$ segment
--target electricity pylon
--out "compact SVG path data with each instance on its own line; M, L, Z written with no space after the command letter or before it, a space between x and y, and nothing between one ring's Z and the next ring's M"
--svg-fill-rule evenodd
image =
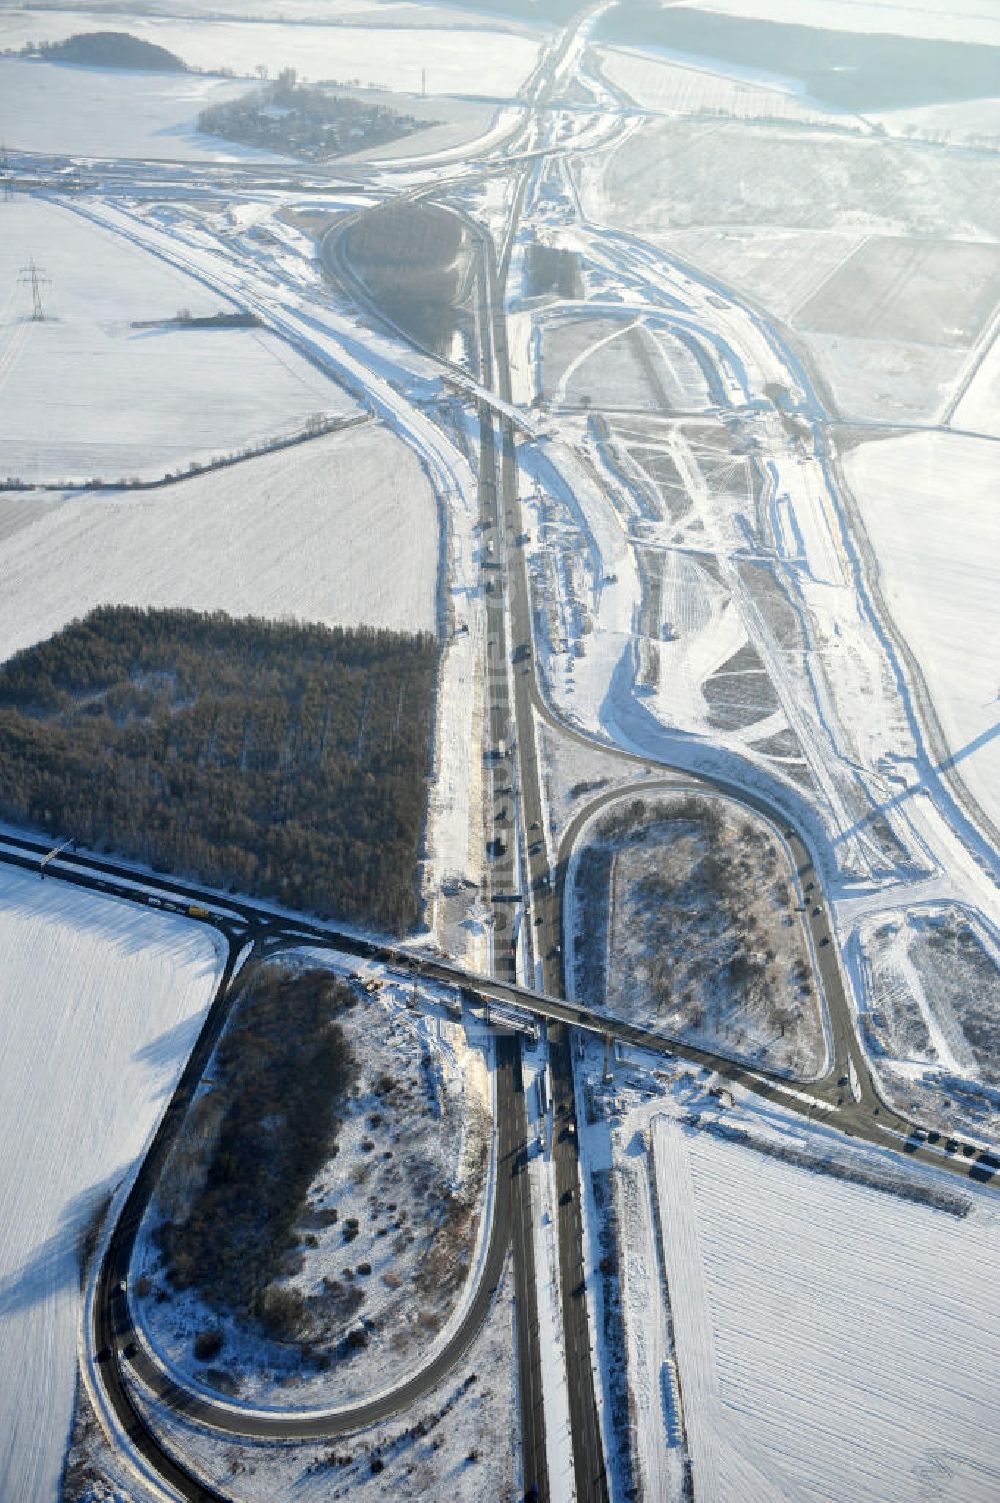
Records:
M32 258L27 267L22 268L19 278L20 283L30 284L32 292L33 304L32 321L44 321L44 310L41 289L43 285L51 285L51 280L41 268L37 267Z

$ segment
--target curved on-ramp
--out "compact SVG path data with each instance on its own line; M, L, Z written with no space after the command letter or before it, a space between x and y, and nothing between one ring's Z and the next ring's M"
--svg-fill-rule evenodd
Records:
M469 1350L488 1314L502 1276L510 1244L513 1180L524 1166L523 1104L516 1093L516 1041L497 1038L495 1157L492 1198L485 1210L489 1218L488 1240L472 1294L454 1330L426 1364L390 1390L350 1406L304 1411L250 1408L212 1397L199 1387L188 1386L166 1371L148 1347L141 1329L133 1322L126 1289L134 1246L145 1211L198 1084L231 1010L236 990L232 980L237 946L232 939L226 965L203 1028L144 1160L127 1195L102 1258L91 1303L92 1318L86 1335L91 1377L97 1380L116 1423L157 1474L193 1503L212 1503L224 1497L159 1440L131 1386L138 1379L152 1399L186 1418L231 1435L260 1439L326 1439L355 1432L405 1409L436 1386Z

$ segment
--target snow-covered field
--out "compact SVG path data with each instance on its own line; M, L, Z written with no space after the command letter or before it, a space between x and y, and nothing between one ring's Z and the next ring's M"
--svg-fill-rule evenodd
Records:
M193 1044L201 1014L210 999L221 963L211 936L201 926L4 870L0 874L0 979L3 1088L0 1092L0 1143L3 1147L0 1206L0 1491L5 1499L53 1501L72 1417L79 1314L79 1238L95 1208L141 1152Z
M770 227L717 227L687 229L652 237L672 253L690 261L732 286L744 289L769 310L784 318L788 318L855 249L864 236L851 230L789 229Z
M930 690L956 771L994 822L1000 822L1000 606L996 562L1000 552L1000 522L995 501L1000 480L1000 456L996 443L942 433L927 433L864 444L846 454L843 464L879 565L883 593L893 617L914 654Z
M893 424L934 425L951 396L967 363L964 351L939 348L917 342L860 339L813 333L802 336L815 371L832 396L831 411L845 420Z
M413 453L384 428L370 424L147 492L85 494L39 505L33 493L0 493L0 536L6 534L0 564L0 658L46 637L100 602L226 610L232 614L287 615L331 625L366 624L433 631L436 619L437 519L433 495Z
M963 0L959 7L947 0L863 0L691 0L693 8L740 17L748 17L844 31L890 33L905 36L952 39L956 41L1000 45L1000 20L993 0Z
M720 64L718 70L683 63L643 51L617 48L595 49L603 75L644 109L680 116L722 115L744 120L762 119L820 123L826 118L821 109L799 100L791 86L751 82L726 76L726 64Z
M995 152L1000 146L1000 99L994 97L960 101L903 109L872 112L868 117L890 136L988 148Z
M0 422L3 434L2 477L51 482L158 476L296 429L311 415L349 412L355 405L343 390L263 329L132 328L134 322L174 319L183 309L198 317L233 311L232 305L194 280L59 207L35 200L18 200L6 205L0 251L0 281L9 289L0 312ZM32 258L49 279L41 288L45 318L33 321L31 289L18 278Z
M760 1155L751 1149L661 1116L652 1123L652 1146L665 1261L696 1496L708 1503L741 1497L803 1503L903 1503L930 1496L953 1503L990 1503L1000 1492L1000 1439L994 1421L1000 1366L1000 1317L994 1292L1000 1272L1000 1218L984 1197L965 1218Z
M987 336L992 339L965 393L959 401L951 422L955 428L1000 438L1000 343L995 325ZM1000 118L1000 105L998 105L998 118Z
M447 1498L450 1503L491 1503L520 1497L520 1429L514 1360L513 1281L509 1263L488 1317L463 1361L420 1401L390 1419L361 1432L324 1443L237 1442L188 1423L180 1412L154 1405L144 1391L137 1390L140 1406L150 1412L158 1434L191 1460L198 1473L239 1503L323 1503L346 1498L352 1503L425 1503L429 1499ZM120 1469L96 1448L98 1468L113 1478Z
M715 226L727 231L739 227L830 231L970 240L997 239L1000 215L994 187L1000 168L996 154L929 151L922 145L834 131L722 119L711 123L677 120L658 121L629 136L610 157L599 153L580 169L581 188L597 219L639 232ZM883 191L886 180L894 184L891 195Z
M0 130L9 150L106 158L139 157L198 162L252 160L278 162L285 158L199 133L195 127L200 110L226 102L246 92L246 85L193 75L84 68L0 57ZM47 248L47 242L39 244L39 256Z
M225 69L250 77L259 64L267 67L273 76L289 66L311 82L330 80L421 94L424 69L428 94L468 94L505 100L514 95L535 64L541 37L460 26L413 27L289 24L282 22L153 17L115 10L113 22L105 12L0 11L0 47L17 48L27 42L58 41L81 31L119 29L169 50L189 66L213 73Z
M86 68L0 57L0 130L9 150L90 158L136 158L193 163L234 162L287 163L292 159L257 147L198 132L197 119L201 110L245 95L248 83L223 81L211 76ZM413 135L349 157L350 162L411 157L458 147L488 134L497 103L446 96L393 95L382 84L375 90L348 90L352 96L435 123Z
M673 250L793 323L801 310L813 330L800 335L841 416L860 419L932 421L943 408L968 364L967 345L990 315L988 285L1000 230L997 188L1000 158L996 152L929 150L925 144L824 128L720 118L716 123L678 119L649 123L630 133L614 151L581 157L572 168L578 195L587 218ZM985 371L968 396L962 424L990 432L997 380ZM969 257L982 262L981 270L964 275L960 264Z

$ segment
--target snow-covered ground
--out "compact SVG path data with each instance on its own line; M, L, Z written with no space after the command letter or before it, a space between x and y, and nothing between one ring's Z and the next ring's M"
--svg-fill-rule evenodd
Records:
M995 504L1000 478L1000 452L996 443L944 433L913 434L862 445L845 455L844 466L879 565L883 593L893 617L915 656L932 697L957 773L995 824L1000 822L1000 605L996 562L1000 552L1000 518Z
M95 493L39 501L34 493L0 493L0 658L43 639L99 603L222 609L236 615L292 616L331 625L360 624L433 631L436 622L437 518L433 496L414 454L384 428L371 423L147 492Z
M980 361L965 392L956 406L951 423L955 428L1000 438L1000 343L997 338L997 327L995 323L987 333L988 348L974 352L973 358ZM1000 122L1000 102L997 103L997 117Z
M876 0L692 0L693 8L744 18L748 17L842 31L889 33L904 36L949 39L962 42L1000 45L1000 23L993 0L964 0L958 8L949 0Z
M6 870L0 871L0 979L3 1088L0 1092L0 1142L3 1146L0 1207L0 1490L8 1499L54 1500L71 1420L80 1312L78 1242L95 1209L140 1154L189 1052L221 967L213 938L203 927L173 916L153 913Z
M213 73L226 69L248 77L262 64L274 75L289 66L311 82L331 80L420 94L425 72L427 94L467 94L500 99L512 97L535 65L541 38L508 31L477 30L467 26L412 27L288 24L281 22L154 17L115 10L112 26L107 13L0 11L0 47L17 48L27 42L57 41L82 31L118 29L168 49L189 66Z
M865 118L890 137L960 146L981 147L995 153L1000 147L1000 98L992 97L947 102L901 109L891 109L869 112Z
M824 1003L815 990L813 957L805 923L794 918L804 899L778 832L725 799L657 796L643 800L640 784L586 826L568 864L564 921L572 994L633 1024L802 1078L817 1077L829 1068ZM644 807L638 820L631 817L637 799Z
M145 1295L136 1294L137 1315L160 1358L207 1388L237 1395L244 1405L290 1409L345 1407L391 1389L422 1366L457 1319L477 1285L481 1254L487 1242L491 1188L491 1037L476 1028L471 1042L462 1024L434 1008L418 1010L409 987L371 973L377 993L355 992L355 1008L340 1015L339 1024L358 1067L336 1136L336 1154L317 1171L296 1219L299 1270L275 1277L275 1287L293 1290L307 1302L301 1331L308 1332L310 1354L326 1355L323 1365L305 1359L295 1340L269 1340L244 1319L212 1308L195 1290L173 1290L164 1276L154 1230L158 1219L180 1217L206 1160L199 1139L211 1143L215 1129L209 1104L201 1124L179 1139L146 1217L133 1263L133 1276L146 1275ZM204 1367L191 1354L196 1333L208 1329L224 1333L224 1348ZM329 965L329 956L303 950L282 957L282 969ZM361 1322L369 1340L361 1355L342 1354L342 1339ZM200 1093L203 1105L211 1102L210 1086Z
M136 322L172 320L184 309L196 317L234 311L234 305L186 276L54 204L21 198L4 206L4 234L0 242L0 280L8 289L0 314L0 412L4 437L0 477L51 482L159 476L298 428L311 415L351 412L355 405L341 388L262 329L131 327ZM32 320L32 294L21 273L32 259L44 272L42 321Z
M909 1119L983 1145L995 1145L1000 1131L1000 1066L997 1031L1000 1018L1000 947L995 936L959 906L925 903L904 912L890 910L874 913L862 921L848 948L848 964L862 968L865 983L858 990L867 1000L858 1022L872 1067L887 1098Z
M761 1155L748 1147L662 1116L652 1122L653 1164L695 1495L709 1503L740 1497L793 1503L908 1503L928 1495L955 1503L989 1503L1000 1491L1000 1441L993 1420L1000 1369L1000 1321L994 1291L1000 1271L1000 1222L995 1206L977 1197L965 1217Z
M108 158L137 157L187 161L283 161L282 157L199 133L195 125L201 109L228 102L246 92L246 84L193 75L84 68L0 57L0 130L9 150ZM40 243L39 255L48 247Z
M748 82L744 79L726 76L726 64L720 63L717 69L694 65L640 50L615 47L594 49L603 75L644 109L681 116L722 115L744 120L762 119L820 123L827 118L820 108L798 98L792 84Z
M428 1499L448 1498L449 1503L489 1503L520 1497L520 1426L515 1374L513 1281L509 1263L487 1319L466 1356L430 1393L387 1421L360 1432L321 1443L241 1442L192 1426L177 1410L166 1410L152 1402L144 1391L136 1390L140 1405L150 1413L157 1432L190 1460L200 1476L211 1480L226 1496L242 1503L323 1503L348 1497L352 1503L424 1503ZM96 1446L98 1470L114 1477L118 1469Z

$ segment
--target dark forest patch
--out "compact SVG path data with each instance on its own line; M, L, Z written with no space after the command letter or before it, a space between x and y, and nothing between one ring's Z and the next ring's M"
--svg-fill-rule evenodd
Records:
M337 155L383 145L434 124L401 113L385 105L359 101L320 86L296 84L294 70L286 69L276 81L225 103L209 106L198 115L198 128L201 132L308 161L322 161Z
M583 285L579 267L579 256L574 252L545 245L537 241L532 241L527 245L525 259L525 275L526 291L529 296L553 295L565 299L575 300L583 297Z
M274 1337L294 1340L302 1321L304 1299L293 1289L279 1282L298 1242L294 1228L314 1174L335 1151L344 1098L356 1074L356 1064L337 1016L355 1004L351 990L326 970L294 972L278 968L257 971L243 989L214 1059L211 1088L193 1104L167 1176L187 1183L183 1209L156 1229L166 1277L175 1288L195 1288L212 1307L258 1321ZM214 1342L209 1331L198 1336L202 1351Z
M343 254L385 315L416 342L447 354L460 320L459 300L465 276L467 256L465 231L457 217L436 207L418 203L386 204L367 211L343 233Z
M165 48L124 32L101 31L76 34L61 41L40 43L36 53L45 60L97 67L157 71L183 72L188 70L182 60Z
M273 899L292 907L403 931L418 917L416 871L429 765L436 654L434 638L363 628L343 629L174 610L102 607L0 667L0 816L218 886Z

